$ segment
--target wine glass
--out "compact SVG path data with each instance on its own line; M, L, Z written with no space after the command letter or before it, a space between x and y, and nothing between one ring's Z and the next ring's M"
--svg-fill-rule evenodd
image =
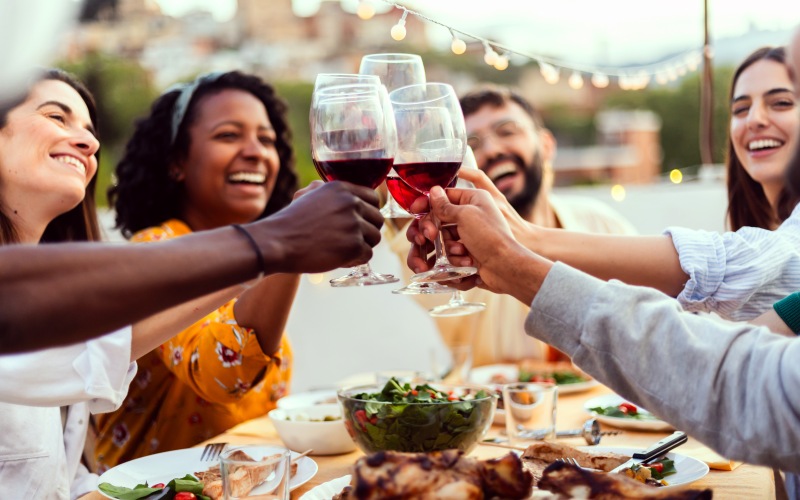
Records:
M416 211L412 211L412 206L417 199L421 197L425 197L425 194L410 186L398 176L393 169L385 181L389 194L396 200L400 207L418 220L427 215L428 210ZM401 288L393 290L392 293L405 295L424 294L448 293L454 289L435 282L418 283L413 282L408 285Z
M390 97L397 128L398 146L394 169L407 184L427 195L434 186L447 187L456 176L464 157L466 147L464 118L455 92L450 85L441 83L428 83L402 87L391 92ZM442 239L440 231L435 239L436 262L431 270L414 275L411 279L416 282L447 281L474 275L477 271L476 267L456 267L451 264L442 250Z
M385 88L381 85L351 85L331 87L325 90L336 89L336 92L321 92L312 99L312 124L311 139L312 153L316 159L318 171L326 181L341 180L375 189L384 180L391 169L396 151L397 137L391 110ZM356 267L350 274L330 281L333 287L373 285L397 282L397 278L391 275L373 273L368 263Z
M429 310L430 315L436 317L452 317L472 314L486 310L486 304L481 302L470 302L466 301L461 291L457 289L453 289L453 293L447 303L442 305L436 306ZM471 148L467 146L465 151L465 155L460 170L478 170L477 163ZM474 189L474 184L459 177L458 177L455 186L459 188Z
M426 79L424 67L421 57L415 54L391 53L384 54L369 54L362 57L358 74L378 76L389 92L398 88L409 85L425 83ZM386 201L380 211L385 218L408 218L412 216L398 204L389 190L386 197Z

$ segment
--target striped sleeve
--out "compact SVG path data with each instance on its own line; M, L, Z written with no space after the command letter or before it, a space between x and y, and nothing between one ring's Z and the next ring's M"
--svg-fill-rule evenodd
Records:
M719 233L670 227L664 232L671 237L679 256L681 267L690 278L677 298L685 310L715 312L728 319L737 320L749 320L770 309L774 303L800 288L800 209L796 208L790 217L775 231L746 227L735 232Z

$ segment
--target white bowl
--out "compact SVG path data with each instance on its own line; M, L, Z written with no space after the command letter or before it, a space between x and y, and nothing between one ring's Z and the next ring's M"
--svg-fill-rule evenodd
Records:
M279 408L270 411L268 415L284 444L292 451L303 452L309 449L313 449L312 455L332 455L353 452L356 448L356 444L347 432L344 421L341 417L341 410L338 404L320 404L311 406L286 409ZM320 420L327 416L335 416L340 418L332 421L319 421L295 420L299 415L316 420Z

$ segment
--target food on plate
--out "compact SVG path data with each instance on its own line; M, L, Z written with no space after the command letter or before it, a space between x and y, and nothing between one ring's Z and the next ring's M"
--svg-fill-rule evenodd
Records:
M167 499L172 500L192 500L196 499L205 500L209 500L209 497L203 495L203 483L193 476L188 473L185 477L172 479L168 484L158 483L150 486L146 483L137 485L133 488L118 486L106 482L98 485L98 489L110 497L128 500L136 500L140 499L155 500Z
M353 388L339 393L347 430L362 450L368 453L387 450L411 452L421 452L457 449L468 451L482 438L491 424L495 401L490 389L474 386L434 386L426 384L412 386L407 383L401 384L393 377L382 388L370 387Z
M234 470L229 474L228 479L232 496L237 497L246 496L256 487L268 479L271 473L275 470L276 464L272 463L253 467L240 467ZM220 465L217 464L202 472L195 472L195 476L203 483L202 494L214 500L223 498L223 491ZM236 450L229 455L231 461L256 461L246 453L240 450ZM297 463L292 460L290 471L290 477L295 475L297 470ZM264 457L265 461L274 457ZM281 455L275 454L276 459Z
M580 466L596 469L607 472L626 462L631 457L614 453L594 453L583 451L571 446L555 442L542 441L531 444L524 452L522 458L525 468L532 474L535 484L540 480L546 468L560 458L568 458L575 459Z
M625 475L640 482L654 486L667 486L668 482L664 480L664 477L677 473L673 460L662 458L660 460L646 464L634 464L620 472Z
M406 499L439 498L477 499L492 498L517 499L528 498L531 492L532 478L523 468L519 457L512 453L496 459L479 460L466 457L461 450L447 450L440 452L424 453L380 452L358 459L353 468L351 483L334 499L380 499L391 498L399 500Z
M552 383L558 385L562 385L586 382L591 379L573 371L549 371L535 370L529 371L524 368L520 368L517 380L510 380L504 373L498 373L491 376L490 382L494 384L503 384L517 382Z
M712 498L711 490L676 489L654 488L629 478L622 474L610 474L588 471L579 467L560 462L555 462L544 470L542 478L538 483L538 488L553 493L552 499L582 498L589 499L609 499L626 498L672 500L703 500Z
M607 416L608 417L655 421L659 419L645 410L639 408L628 402L623 402L618 405L607 406L603 407L595 407L589 408L589 410L599 415Z
M284 420L291 421L321 422L325 422L341 420L341 416L337 415L326 415L321 418L315 418L309 417L306 413L300 412L292 414L287 414Z

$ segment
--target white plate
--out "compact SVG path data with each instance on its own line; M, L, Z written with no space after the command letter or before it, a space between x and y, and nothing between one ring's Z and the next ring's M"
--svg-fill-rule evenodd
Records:
M665 477L664 480L668 483L667 487L679 486L689 484L702 478L708 474L709 468L707 464L695 458L672 452L667 452L666 457L674 461L676 473ZM585 446L578 449L591 453L605 453L607 452L630 456L634 453L644 450L640 448L602 446Z
M336 391L332 389L324 389L293 394L279 399L276 403L277 407L284 410L312 406L317 404L338 403Z
M519 366L512 364L497 364L495 365L487 365L471 369L469 376L469 380L474 383L485 385L498 385L491 381L492 377L499 374L506 378L510 383L518 381L519 371ZM586 391L600 384L595 379L590 379L586 381L568 384L562 384L558 385L558 390L559 394L568 394ZM548 369L544 367L540 370L544 373Z
M344 487L350 484L351 480L351 475L346 475L321 484L306 492L299 500L330 500L335 495L341 493Z
M590 399L584 405L584 410L588 413L595 415L596 419L601 422L615 427L635 430L654 431L668 431L674 429L672 425L664 421L658 419L654 420L641 420L619 417L614 417L596 414L590 410L590 408L599 407L617 406L627 400L616 394L610 394ZM646 410L637 406L639 413L650 413Z
M167 483L172 479L207 470L210 466L215 465L219 461L204 461L200 459L204 450L203 446L166 452L139 458L113 467L100 476L98 484L106 482L118 486L132 488L139 484L148 483L148 484ZM317 463L308 457L303 457L297 460L297 472L290 480L290 489L293 490L310 480L318 471ZM271 450L275 453L280 452L281 448L263 446L265 453ZM300 454L292 452L292 458ZM101 492L106 497L113 498Z

